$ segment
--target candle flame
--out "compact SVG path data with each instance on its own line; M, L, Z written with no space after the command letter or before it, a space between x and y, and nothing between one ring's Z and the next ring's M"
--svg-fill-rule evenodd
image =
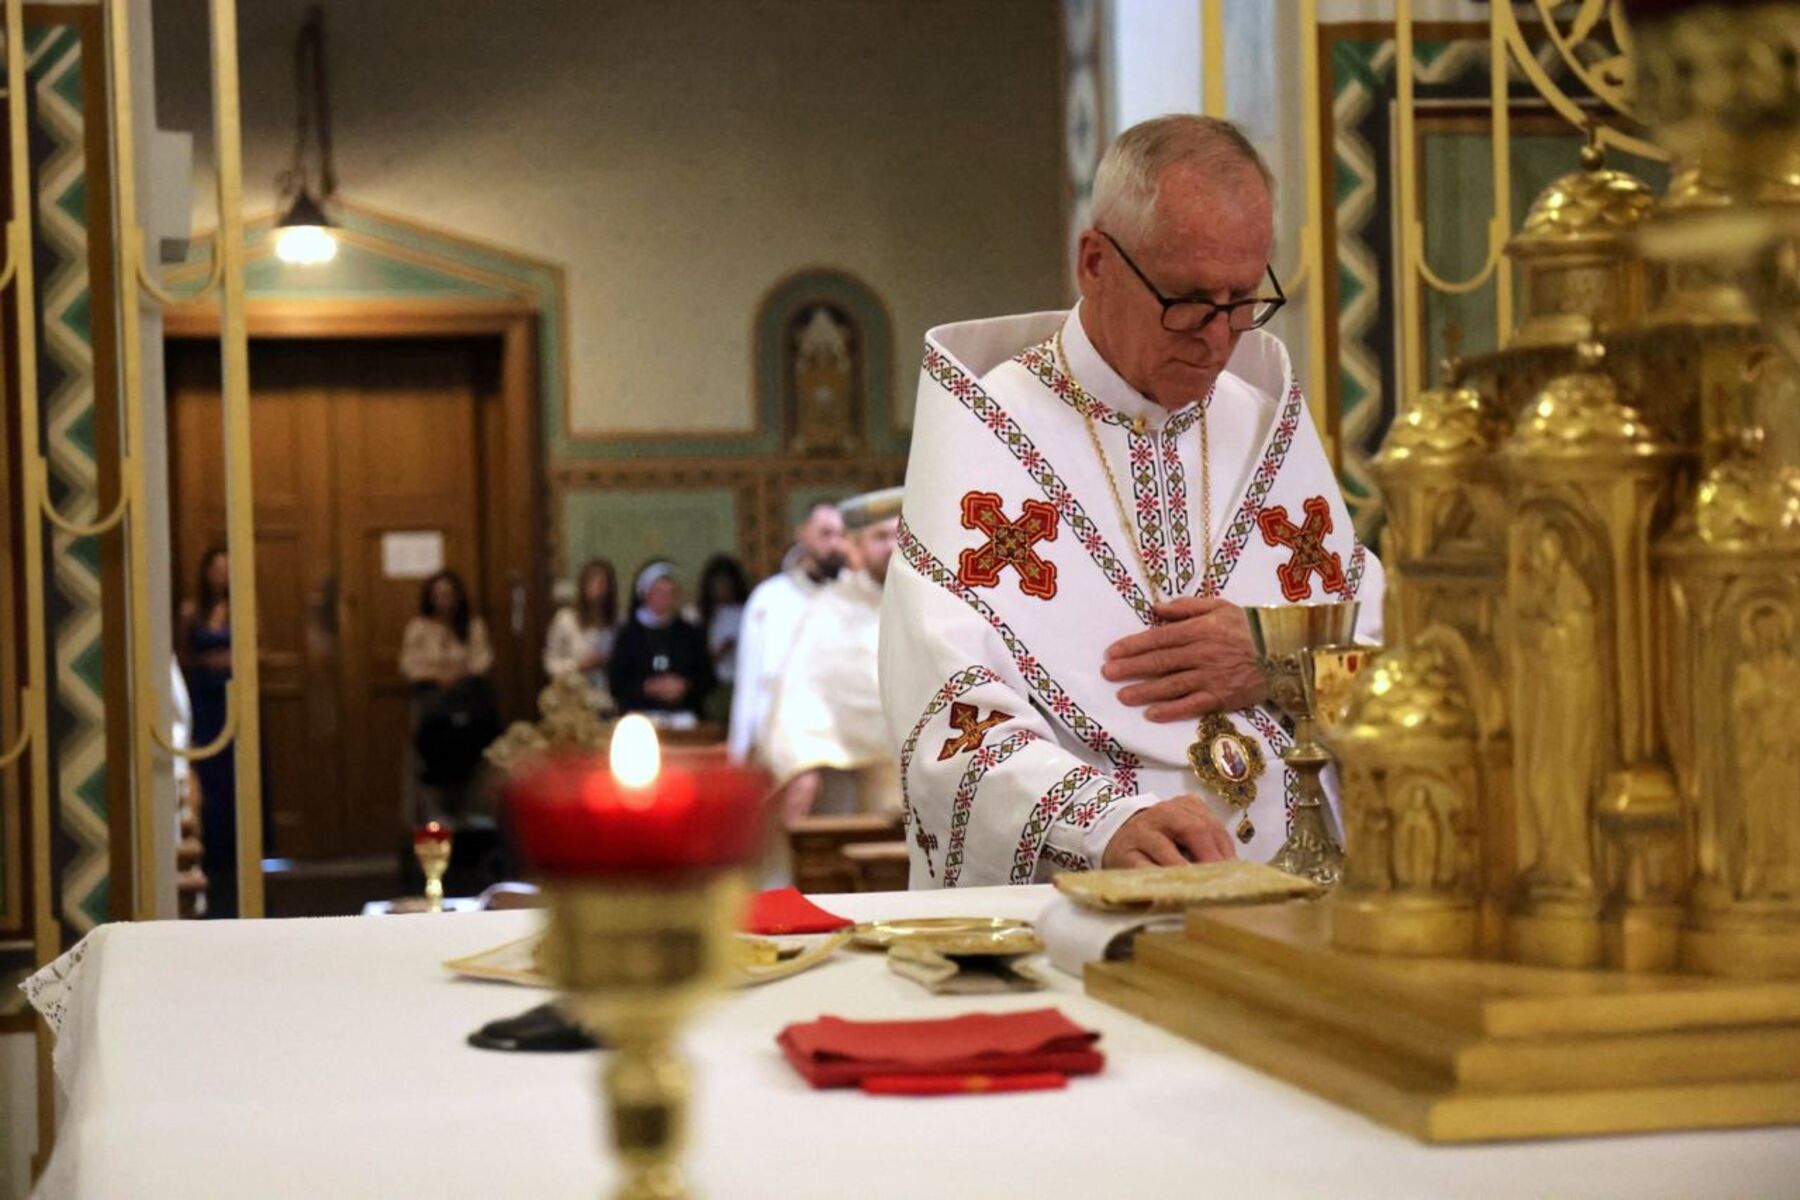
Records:
M660 772L661 752L655 729L646 718L638 714L631 714L620 720L614 730L610 747L610 769L618 783L628 788L644 788L655 782Z

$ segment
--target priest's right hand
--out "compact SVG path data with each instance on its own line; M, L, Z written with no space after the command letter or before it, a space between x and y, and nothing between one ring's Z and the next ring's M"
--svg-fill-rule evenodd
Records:
M1227 830L1197 796L1182 795L1158 803L1128 818L1107 843L1101 866L1109 868L1180 865L1189 862L1221 861L1236 858L1236 848Z

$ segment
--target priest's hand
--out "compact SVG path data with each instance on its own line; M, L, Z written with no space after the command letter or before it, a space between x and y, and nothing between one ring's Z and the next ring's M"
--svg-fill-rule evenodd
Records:
M1266 681L1255 654L1247 617L1239 606L1217 598L1181 597L1156 606L1157 626L1115 641L1106 652L1101 674L1109 681L1129 683L1118 692L1121 702L1133 707L1148 705L1144 715L1153 722L1191 721L1211 712L1235 710L1262 702L1267 696Z
M1221 861L1236 858L1236 850L1229 833L1200 799L1191 795L1182 795L1158 803L1130 817L1116 831L1105 848L1101 865L1107 868L1180 865L1189 862Z

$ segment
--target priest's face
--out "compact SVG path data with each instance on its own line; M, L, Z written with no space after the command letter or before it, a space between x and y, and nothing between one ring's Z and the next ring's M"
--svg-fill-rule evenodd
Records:
M860 531L856 537L857 552L863 567L876 582L885 583L890 560L896 544L899 521L898 516L872 524Z
M1148 233L1091 229L1082 235L1077 262L1085 331L1104 358L1133 388L1172 411L1207 396L1240 338L1222 312L1192 333L1165 329L1163 305L1152 289L1171 299L1203 298L1222 304L1268 293L1267 272L1273 239L1272 198L1259 173L1249 165L1220 174L1181 164L1164 171Z
M796 539L813 568L812 573L823 578L832 578L844 567L846 554L846 538L844 522L837 509L831 505L822 504L815 507L806 520L796 529Z

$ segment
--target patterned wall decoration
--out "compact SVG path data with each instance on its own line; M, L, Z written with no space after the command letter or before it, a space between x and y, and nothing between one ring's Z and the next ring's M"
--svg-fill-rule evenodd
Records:
M1331 338L1339 369L1331 381L1330 403L1340 415L1341 477L1359 534L1375 544L1384 516L1368 466L1398 407L1399 367L1396 357L1397 247L1394 236L1398 155L1391 112L1397 96L1395 43L1391 23L1322 24L1320 63L1331 95L1331 123L1323 152L1326 190L1325 259L1337 265L1330 282L1337 317ZM1422 207L1429 259L1441 274L1461 278L1485 261L1492 175L1486 148L1489 54L1487 24L1419 24L1414 49ZM1559 118L1550 121L1534 87L1517 77L1509 85L1513 100L1513 212L1517 220L1549 181L1576 168L1580 136ZM1424 314L1434 358L1441 355L1442 333L1451 320L1463 331L1466 352L1492 347L1494 282L1490 280L1466 297L1444 297L1425 288ZM1616 157L1621 168L1640 172L1656 187L1664 175L1658 165ZM1565 70L1548 46L1539 60L1555 75Z
M96 8L30 8L26 12L30 158L36 216L32 251L37 276L39 404L53 502L62 514L77 521L91 521L116 498L119 428L112 353L114 343L109 153L104 120L88 120L106 112L103 38ZM122 563L117 534L79 539L53 529L45 547L46 606L51 682L50 734L52 887L63 946L114 916L110 878L115 851L129 844L127 778L107 769L109 750L108 705L122 708L125 658ZM30 951L0 950L0 1016L16 1017L20 996L8 983L29 968Z

